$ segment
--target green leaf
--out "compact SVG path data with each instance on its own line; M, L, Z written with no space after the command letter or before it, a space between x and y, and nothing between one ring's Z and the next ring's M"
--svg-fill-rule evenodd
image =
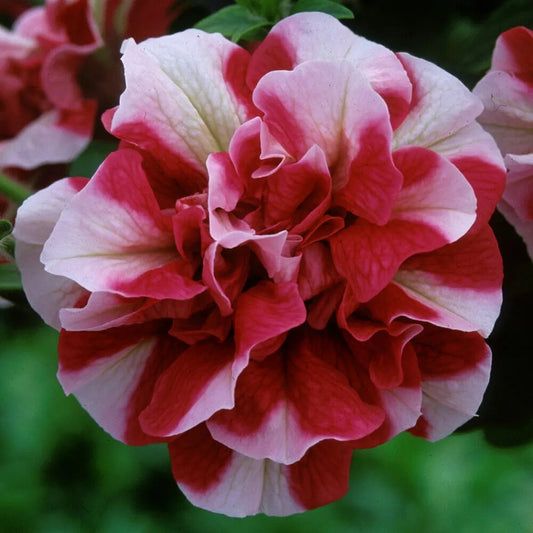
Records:
M236 4L237 4L241 6L250 12L258 15L262 15L262 2L259 0L235 0ZM273 0L276 1L278 0Z
M291 0L235 0L237 4L242 6L251 13L262 17L273 24L279 20L289 15L290 11Z
M9 291L13 291L22 290L22 285L21 280L20 273L15 264L11 263L2 263L0 266L0 292Z
M291 9L291 13L316 11L325 13L333 16L338 19L353 19L354 15L350 9L332 0L298 0Z
M0 240L4 239L6 236L10 235L13 229L13 227L10 221L4 219L0 219Z
M15 241L11 235L8 235L1 239L0 240L0 258L3 258L9 261L14 261L14 257Z
M247 30L238 37L234 42L243 41L259 41L264 39L268 33L273 24L270 23L263 23L252 27Z
M245 35L249 32L263 26L270 26L269 22L261 16L253 14L241 5L228 6L198 22L195 26L198 29L209 32L218 32L235 42L237 42Z
M14 257L14 240L11 234L13 227L9 220L1 219L0 222L0 258L4 257L3 258L9 261L13 261Z
M27 198L32 194L32 191L28 189L23 185L0 173L0 194L2 194L16 203L20 205Z

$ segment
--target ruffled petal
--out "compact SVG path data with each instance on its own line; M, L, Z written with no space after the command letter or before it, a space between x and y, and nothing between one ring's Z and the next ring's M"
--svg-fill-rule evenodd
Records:
M249 93L244 84L244 74L249 58L247 52L217 34L208 34L194 29L156 39L149 39L138 45L131 39L123 45L126 90L121 97L120 104L110 120L110 131L115 135L146 150L156 157L164 170L177 178L188 191L201 190L206 184L205 165L209 153L227 150L233 132L249 117L251 104Z
M181 489L192 503L205 509L231 516L240 517L261 513L276 516L284 516L315 508L340 498L347 490L352 450L340 444L326 441L315 446L297 463L287 466L265 459L253 459L237 453L215 441L203 426L199 426L170 443L169 449L174 477Z
M45 322L56 329L60 329L59 313L61 308L74 306L78 300L86 291L72 280L66 277L52 275L45 271L40 258L43 246L53 229L62 212L72 199L89 181L83 178L68 178L57 182L27 199L18 210L13 234L16 239L16 246L15 255L17 264L20 271L25 292L28 299L33 308L39 313Z
M404 263L394 278L395 282L413 299L427 309L431 309L430 315L408 313L408 316L429 321L437 325L465 331L478 331L485 337L490 333L499 314L502 301L501 287L503 276L502 261L498 251L498 246L491 229L487 226L475 234L469 234L455 243L428 254L423 254L412 258Z
M491 360L491 351L478 333L466 333L432 327L428 326L413 342L418 358L422 375L423 402L421 418L411 432L432 441L438 440L448 435L476 414L489 380Z
M530 257L533 258L533 153L525 155L514 155L510 154L506 156L505 161L509 170L507 186L502 199L498 205L499 210L522 238L526 245Z
M172 338L158 333L158 324L148 323L141 326L137 325L111 329L101 332L61 332L58 349L59 353L59 365L58 378L66 394L74 393L80 403L98 424L115 438L129 444L139 445L162 440L146 434L139 425L139 414L150 401L156 379L183 349L182 345Z
M130 297L143 296L163 298L189 299L205 289L202 284L193 281L175 247L171 218L162 214L150 188L143 169L140 154L129 150L121 150L109 156L83 191L72 200L62 214L44 248L42 258L46 269L51 273L68 277L90 291L108 291Z
M381 224L387 221L402 182L401 173L395 168L390 155L390 142L392 134L387 109L383 101L370 86L365 78L346 61L331 63L309 61L298 66L292 71L277 71L266 74L259 82L254 92L254 101L258 108L265 113L263 120L269 131L293 158L301 159L313 145L319 146L325 154L332 178L332 190L338 194L337 202L356 215L361 215ZM273 155L263 152L261 158L267 158Z
M96 109L95 102L87 101L80 110L62 112L56 109L50 111L43 114L20 131L14 138L0 141L0 167L13 167L25 169L30 169L49 164L69 162L76 158L85 148L91 140Z
M432 145L431 149L450 160L466 178L475 192L477 203L475 229L479 228L488 223L503 192L506 182L506 173L502 158L493 138L478 124L474 122L450 137Z
M393 126L397 126L403 120L411 98L411 83L399 60L390 50L353 33L336 19L322 13L298 13L277 23L253 54L247 77L248 83L252 88L268 72L275 70L290 70L307 61L323 61L334 62L346 60L366 77L374 89L387 103Z
M467 232L475 220L476 199L471 187L457 168L434 152L420 147L408 147L395 151L394 161L404 174L405 183L396 203L390 222L383 226L377 226L362 219L330 238L333 260L339 273L346 278L356 298L362 303L370 300L389 283L404 260L413 255L437 249L448 243L456 240Z
M427 147L454 134L472 122L482 111L483 107L480 101L456 78L432 63L405 53L397 54L413 83L413 96L407 117L395 131L393 141L394 146L400 146L415 145Z
M364 403L342 374L316 356L299 342L289 340L284 342L284 348L260 361L251 361L239 378L235 393L235 406L232 410L219 412L206 424L216 440L245 455L256 459L267 458L283 464L291 464L301 459L308 449L318 442L328 439L343 441L361 438L373 432L383 422L383 413L380 409Z
M234 355L234 347L232 343L221 344L211 341L197 343L185 350L158 379L150 403L140 416L141 425L146 433L163 437L180 434L207 420L219 409L231 409L234 404L234 394L235 380L231 372Z

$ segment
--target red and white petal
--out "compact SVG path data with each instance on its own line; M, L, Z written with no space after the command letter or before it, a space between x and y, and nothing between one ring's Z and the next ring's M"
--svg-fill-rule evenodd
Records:
M204 263L207 267L204 271L204 280L211 288L214 284L211 278L216 279L217 275L216 270L216 254L224 250L233 250L238 251L240 247L245 246L253 251L264 267L269 277L277 281L290 281L295 280L297 265L292 257L286 257L285 251L291 244L288 238L288 232L284 230L273 233L258 234L245 222L233 215L227 213L220 209L214 211L210 218L211 222L210 231L216 242L211 244L204 255Z
M168 299L159 300L148 298L126 298L113 293L103 292L91 293L84 307L63 307L59 313L61 327L70 331L99 331L131 324L140 324L161 318L182 319L187 319L195 313L203 309L211 303L209 296L204 293L192 299L179 301Z
M417 384L418 371L412 369L413 365L406 364L404 360L410 358L410 350L409 341L423 329L420 324L405 324L397 322L391 324L386 331L378 331L365 344L364 350L370 358L368 367L369 377L379 390L392 390L406 382ZM406 370L415 374L415 378L406 374Z
M502 199L498 205L498 209L515 229L525 242L529 255L533 260L533 153L523 155L518 155L508 154L505 158L505 162L509 171L507 184Z
M304 248L299 271L298 284L300 293L303 300L307 300L316 296L327 289L338 283L341 279L336 271L332 266L331 252L325 243L315 242Z
M217 210L228 213L234 210L244 191L245 185L243 181L238 174L228 152L218 152L220 153L210 154L207 160L207 167L209 176L208 193L208 207L210 223L210 233L213 239L218 240L229 230L233 229L232 225L228 224L227 217L217 216ZM240 131L246 131L249 127L250 121L241 127Z
M144 298L125 298L116 294L104 292L91 293L84 307L74 307L64 306L59 313L62 328L68 331L95 331L108 329L128 324L145 322L143 311L153 306L156 301L148 301ZM139 320L134 319L139 315Z
M28 299L33 308L39 313L45 322L56 329L60 329L59 310L64 307L72 307L85 292L83 288L68 278L52 275L45 271L40 259L43 246L53 229L60 215L70 201L89 181L82 178L69 178L56 182L45 189L38 192L29 198L19 207L13 234L16 240L15 256L17 265L20 271L25 292Z
M248 180L257 169L261 150L260 139L262 125L262 121L260 117L255 117L245 123L237 129L231 140L228 152L238 174L243 181Z
M524 220L533 221L533 152L525 155L516 155L510 154L505 157L506 168L509 170L507 184L503 197L506 203L511 205L519 217Z
M491 350L478 333L467 333L428 327L413 343L417 354L422 376L422 386L423 394L421 418L411 432L433 442L448 435L476 414L489 381L491 362Z
M421 254L406 261L394 277L394 283L399 285L406 295L431 311L427 313L410 310L405 316L428 321L441 326L466 331L478 331L485 337L490 333L499 314L502 300L501 284L503 277L502 262L497 243L491 229L487 226L475 234L469 234L455 243L428 254ZM396 316L402 315L400 304Z
M230 343L221 344L214 341L198 342L185 350L162 374L157 382L150 402L139 418L143 430L148 434L163 437L181 434L210 418L214 413L222 409L231 409L234 404L234 395L235 379L232 374L232 365L234 357L234 345Z
M236 378L247 365L251 351L260 349L262 345L302 324L306 318L306 307L300 296L296 283L275 283L268 281L263 281L242 294L236 302L234 318L234 335L236 346L236 357L233 367L234 374Z
M333 260L338 271L346 279L358 301L365 302L377 295L392 279L403 261L413 255L437 249L456 240L467 232L474 222L476 215L476 199L471 186L454 165L434 152L421 147L405 147L394 152L394 161L404 175L404 186L399 195L390 221L385 226L377 226L361 218L349 227L331 237L330 242Z
M128 296L148 296L161 297L161 291L166 287L168 296L186 300L200 290L200 286L179 274L179 267L172 264L180 258L175 247L171 218L162 214L150 188L142 167L141 157L137 152L130 150L120 150L108 156L85 188L65 208L43 250L42 260L48 272L70 278L91 292L108 291Z
M365 374L360 371L358 376L354 379L352 368L351 378L362 388L361 395L368 401L381 408L385 414L383 423L376 431L350 444L353 448L361 449L372 447L385 443L400 433L413 427L421 415L422 395L420 372L414 350L409 344L402 353L401 364L402 381L397 386L390 388L375 388L374 383L366 382Z
M395 205L392 220L413 222L431 227L445 238L447 242L454 242L468 231L474 222L476 215L477 202L473 189L465 178L457 169L444 158L432 151L419 147L408 147L399 149L394 152L394 162L404 175L404 183Z
M339 193L338 203L357 215L364 216L381 224L387 221L402 181L401 175L395 167L390 156L390 143L392 132L390 125L388 111L383 101L370 86L365 78L347 61L332 63L309 61L298 66L292 71L276 71L266 74L258 83L254 93L254 102L264 114L263 120L270 132L291 156L301 160L313 145L320 147L324 153L332 178L333 193ZM272 154L262 153L262 159ZM382 191L378 196L376 190Z
M25 169L32 169L43 165L69 162L75 159L87 146L92 136L96 107L94 102L86 102L83 107L78 111L63 113L55 109L44 113L24 128L13 138L0 141L0 168L7 167L13 167Z
M5 59L9 58L21 60L31 55L37 46L34 39L21 33L20 31L10 31L6 28L0 25L0 58ZM15 24L13 29L16 29L17 24Z
M47 241L65 207L70 203L74 196L80 192L90 181L85 178L65 178L54 183L42 190L37 192L24 201L18 210L13 234L17 241L29 244L42 245Z
M500 71L491 71L474 87L474 94L480 98L484 105L484 110L479 120L487 131L494 137L503 153L512 153L521 154L528 153L533 145L533 134L530 127L533 122L533 105L532 101L533 83L528 83L520 79L511 73Z
M497 40L492 59L492 69L497 70L504 70L514 72L518 74L533 73L533 30L522 26L513 28L501 34Z
M505 187L506 179L506 173L501 154L493 139L477 122L473 122L450 137L431 145L431 149L450 160L466 178L474 190L477 201L477 210L476 227L478 228L487 223L492 215Z
M219 308L222 316L228 316L232 314L235 300L240 294L246 282L249 272L249 250L245 248L236 248L228 251L215 242L208 246L204 253L202 277L203 281L208 288L209 293Z
M284 165L274 174L264 179L265 188L262 195L264 223L266 227L281 224L294 234L301 234L305 232L318 222L330 206L331 194L331 179L323 151L314 144L305 155L297 162Z
M218 34L209 34L192 29L172 35L148 40L138 45L131 39L123 45L126 89L111 120L110 131L115 135L146 150L156 156L164 170L172 174L181 171L196 182L196 189L201 190L205 184L205 162L210 153L227 150L233 133L250 115L250 96L244 82L244 75L249 59L248 53Z
M347 490L352 450L340 444L325 441L311 448L300 462L287 466L265 459L253 459L237 453L215 441L203 426L199 426L170 443L169 448L173 474L180 488L193 504L205 509L237 517L242 517L260 513L275 516L285 516L321 506L339 499Z
M533 121L533 103L532 99L533 85L533 63L531 58L533 50L533 31L524 27L516 27L505 32L499 36L493 53L491 71L474 87L474 93L482 99L485 109L479 120L494 137L503 153L523 154L531 152L533 144L533 136L531 132L531 125Z
M59 353L59 365L58 378L66 394L74 394L81 404L101 427L115 438L124 442L137 445L162 440L148 435L141 429L138 418L139 414L150 401L155 382L160 373L167 367L183 348L176 340L165 335L159 336L156 328L151 322L141 326L132 326L107 330L102 332L61 332L58 349Z
M338 343L327 350L336 358L336 365L346 376L351 385L360 395L365 402L382 411L382 423L371 433L349 443L356 448L364 448L376 446L389 440L401 432L414 426L420 415L421 398L420 373L414 352L409 343L410 339L422 330L421 325L396 322L387 327L381 323L364 319L357 319L355 315L343 320L342 316L349 307L346 292L336 315L340 323L351 335L344 337L345 344Z
M298 342L285 341L284 348L260 361L251 361L239 377L235 392L235 407L230 411L222 411L216 414L206 424L215 439L234 450L256 459L267 458L279 463L291 464L301 459L310 447L326 439L342 441L357 439L372 433L383 421L383 411L362 401L355 390L351 387L343 374L310 352Z
M367 40L353 33L333 17L322 13L298 13L277 23L253 54L247 77L250 86L254 87L266 73L275 70L292 70L298 65L307 61L323 61L334 62L346 60L366 77L372 86L387 103L393 125L398 125L404 117L411 98L411 84L401 64L393 53L383 46Z
M393 143L395 147L414 145L427 147L454 134L475 120L483 108L481 102L456 78L432 63L401 52L398 56L407 72L413 85L413 96L408 114L403 122L394 132Z

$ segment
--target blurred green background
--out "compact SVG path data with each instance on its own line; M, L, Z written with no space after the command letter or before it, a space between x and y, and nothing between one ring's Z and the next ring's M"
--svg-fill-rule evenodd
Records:
M96 425L73 398L66 398L55 378L57 333L41 325L37 317L22 306L0 312L0 533L148 532L326 532L515 533L533 533L533 389L531 382L533 359L531 336L533 289L533 269L522 242L498 215L492 222L501 245L506 271L504 308L490 343L494 352L493 376L478 418L468 426L483 428L452 436L434 444L404 434L380 448L355 452L349 493L341 500L325 508L283 519L260 516L237 520L196 509L185 500L173 480L165 445L140 448L128 447L113 440ZM345 3L355 11L355 19L348 24L354 31L397 50L404 50L438 63L472 87L490 65L490 57L497 34L517 24L533 26L533 2L529 0L452 0L430 4L419 0L352 0ZM73 165L69 174L89 176L112 146L95 142ZM190 25L226 0L189 0L192 5L181 20L181 27Z
M38 324L31 314L1 313L0 386L0 530L6 533L16 532L47 533L63 532L144 533L169 531L198 533L213 532L383 532L474 533L533 532L533 445L502 449L488 445L479 431L453 436L432 444L406 434L376 449L355 452L352 466L352 477L348 494L332 505L300 515L284 518L256 517L233 519L196 509L186 501L172 479L166 447L157 445L140 448L126 446L113 440L95 424L72 397L66 398L56 380L56 332Z

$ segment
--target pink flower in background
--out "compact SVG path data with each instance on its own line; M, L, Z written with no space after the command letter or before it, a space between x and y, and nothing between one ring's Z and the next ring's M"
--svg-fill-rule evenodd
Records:
M0 27L0 114L0 168L32 169L47 164L72 161L91 139L97 103L85 98L78 83L77 77L83 60L101 46L101 40L92 18L88 2L83 0L72 2L61 0L52 0L43 7L32 8L24 12L16 22L12 32Z
M479 119L487 131L492 134L505 157L505 162L508 172L507 185L498 208L525 241L530 256L533 260L533 31L524 27L517 27L503 33L497 40L493 55L491 69L474 89L475 94L482 99L485 109Z
M38 189L65 175L65 168L56 165L73 161L88 144L95 134L94 128L97 115L116 103L124 85L119 49L124 36L142 39L163 34L179 12L174 1L166 0L161 2L112 0L92 4L86 0L48 0L44 6L27 9L16 21L11 31L0 26L0 171L34 189ZM0 215L10 219L15 207L0 195Z
M107 432L130 445L168 441L174 477L188 498L198 506L237 517L257 513L286 515L323 505L345 494L353 450L378 445L407 430L432 441L444 437L476 413L488 381L491 353L484 340L492 328L501 304L502 266L488 221L504 187L505 171L495 142L475 121L483 106L458 80L427 61L391 51L354 34L327 14L308 13L291 16L277 24L252 55L218 35L191 30L137 44L130 39L123 47L126 88L117 107L104 117L108 130L123 141L121 149L107 157L91 180L73 178L60 181L27 200L19 210L15 228L17 258L28 298L47 323L60 329L58 378Z

